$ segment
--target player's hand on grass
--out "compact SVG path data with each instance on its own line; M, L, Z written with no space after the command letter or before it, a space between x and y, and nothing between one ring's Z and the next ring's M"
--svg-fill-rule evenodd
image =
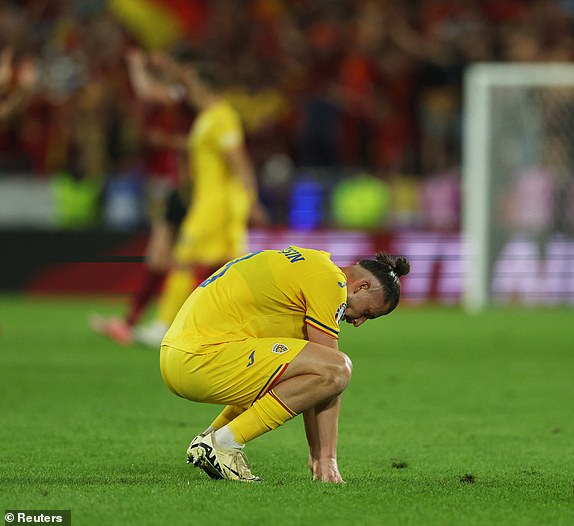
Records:
M321 458L312 460L312 470L313 480L322 482L341 483L345 483L340 474L336 458L327 457L329 458Z

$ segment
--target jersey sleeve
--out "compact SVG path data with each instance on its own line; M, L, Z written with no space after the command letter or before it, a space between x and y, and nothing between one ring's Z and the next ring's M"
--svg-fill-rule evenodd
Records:
M302 291L305 298L306 306L305 322L310 325L334 338L338 338L340 329L339 325L345 311L347 296L346 278L342 272L323 272L307 279L302 286Z

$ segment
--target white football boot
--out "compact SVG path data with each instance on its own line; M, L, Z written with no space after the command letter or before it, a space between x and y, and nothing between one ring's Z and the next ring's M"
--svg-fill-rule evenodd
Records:
M204 470L212 479L222 479L246 482L257 482L262 479L252 474L246 457L244 453L241 449L223 449L216 446L214 439L214 434L213 432L205 436L199 435L194 438L187 450L187 462Z

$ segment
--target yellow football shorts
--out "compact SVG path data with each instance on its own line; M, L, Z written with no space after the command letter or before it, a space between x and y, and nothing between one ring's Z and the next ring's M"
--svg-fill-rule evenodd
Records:
M202 348L200 352L207 352L207 354L193 354L165 345L161 347L160 360L160 367L163 380L170 390L179 396L197 402L239 406L246 408L272 388L292 360L298 355L308 342L299 338L273 338L247 339L242 341L224 343Z

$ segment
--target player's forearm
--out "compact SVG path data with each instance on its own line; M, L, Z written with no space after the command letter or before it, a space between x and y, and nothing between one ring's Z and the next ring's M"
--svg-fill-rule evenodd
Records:
M151 55L151 59L156 67L160 69L166 76L183 85L185 85L187 80L187 75L186 68L184 65L173 58L167 53L159 51L161 52L156 52Z
M320 452L316 419L315 408L311 408L304 412L303 415L306 436L309 448L310 458L310 470L314 469L312 465L314 459L318 458Z
M139 99L149 102L155 102L167 105L175 104L181 97L178 86L157 80L148 70L142 59L138 61L132 60L128 62L128 71L130 80L136 95Z
M340 478L336 464L338 433L338 422L341 400L340 396L336 397L309 410L304 413L304 420L310 455L310 467L315 480L336 481ZM338 350L338 340L324 333L311 325L306 325L308 341L328 347L334 350ZM334 478L330 475L335 474Z
M338 431L338 423L341 401L341 396L337 396L328 402L319 406L315 407L314 412L316 444L314 446L315 451L314 455L317 460L324 459L336 459L337 455Z
M170 84L164 84L144 75L140 76L139 75L134 77L132 83L137 96L140 99L147 102L154 102L166 105L172 105L177 103L182 98L180 90L178 87Z
M304 414L308 441L310 450L309 461L309 466L314 480L333 483L342 483L344 482L339 471L337 460L338 422L340 403L341 398L339 396L324 404L316 407L315 409Z
M303 413L306 436L309 447L310 456L315 460L322 458L336 458L338 435L338 409L336 416L333 422L332 416L322 411L320 416L321 424L318 421L318 416L315 408L311 408Z

